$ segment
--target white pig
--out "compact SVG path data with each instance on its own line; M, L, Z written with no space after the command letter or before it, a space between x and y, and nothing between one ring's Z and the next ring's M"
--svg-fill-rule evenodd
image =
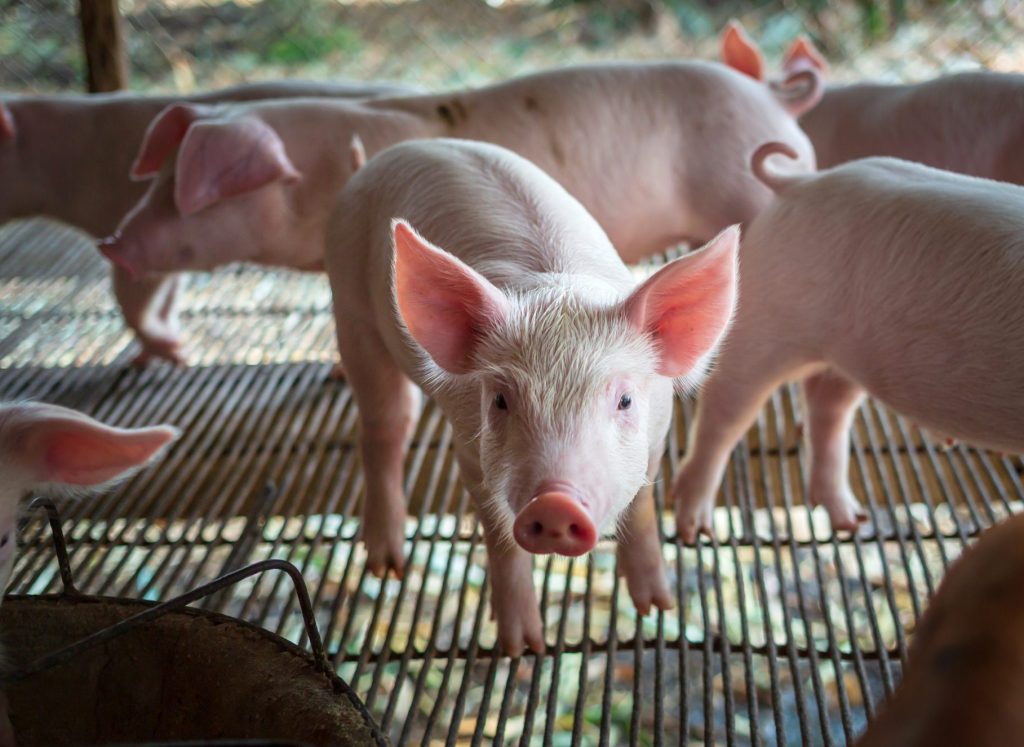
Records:
M339 346L360 412L362 453L366 479L363 536L373 572L402 571L404 564L403 458L415 419L416 383L437 401L452 423L461 478L474 499L484 529L500 643L508 653L544 649L542 625L533 588L529 552L581 555L593 548L601 531L620 524L619 559L632 597L640 611L673 605L664 575L650 483L657 472L672 411L673 383L689 386L699 381L728 325L735 302L737 229L728 229L703 249L665 266L639 287L598 224L576 200L536 166L507 150L487 144L441 139L400 144L370 160L343 189L329 224L326 263L334 298Z
M17 522L20 499L29 490L78 491L97 488L123 478L155 459L178 434L174 428L163 426L135 429L111 428L75 411L53 405L34 403L0 403L0 594L6 587L12 571L17 543ZM0 690L0 746L13 747L15 740L7 712L6 695Z
M216 153L207 145L202 155L280 177L261 185L253 178L246 191L185 205L185 193L206 187L196 174L195 148L186 148L186 130L170 128L178 137L161 150L169 159L180 142L181 151L103 250L113 260L133 269L156 294L160 273L212 267L234 259L305 268L320 256L322 242L305 230L292 232L279 216L311 218L325 201L297 197L310 161L348 158L342 146L358 131L370 155L403 139L446 136L493 142L526 157L550 174L594 215L624 259L632 263L683 240L706 241L728 225L750 221L770 198L770 192L750 175L747 154L766 139L786 142L801 154L801 169L813 170L814 153L794 117L812 107L821 91L820 78L814 71L801 71L784 84L770 87L717 63L691 62L593 64L538 73L480 89L449 94L373 100L360 105L361 115L334 129L337 153L315 153L324 138L313 135L302 116L268 115L269 104L234 107L209 118L200 113L192 127L221 128ZM259 129L262 148L231 147L230 137L251 138ZM143 159L148 167L140 176L160 169L159 159ZM278 166L283 154L295 168ZM254 240L260 248L257 257L249 248Z
M983 446L1010 452L1024 451L1024 247L1024 187L958 175L895 159L875 158L853 162L815 175L779 176L766 167L765 159L775 153L789 155L788 147L775 143L762 146L753 157L754 173L777 192L776 200L749 226L741 252L744 282L736 319L713 373L703 389L684 462L674 484L678 529L684 540L693 540L698 530L709 530L715 496L732 447L748 429L768 395L782 382L829 370L809 381L805 389L811 454L809 500L827 507L834 528L853 529L862 515L847 479L850 422L865 391L925 427Z

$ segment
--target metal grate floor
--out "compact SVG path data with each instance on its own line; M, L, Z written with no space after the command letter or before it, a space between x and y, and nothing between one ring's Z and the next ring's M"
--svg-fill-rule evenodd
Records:
M326 381L334 351L329 289L323 277L243 268L193 278L186 295L184 324L192 346L192 368L130 369L131 345L107 288L106 267L80 235L35 221L0 230L0 399L31 398L72 406L119 425L173 422L185 432L166 460L110 493L63 507L76 579L84 592L151 599L168 598L247 563L272 557L288 559L303 570L326 644L339 669L397 744L847 744L898 680L909 633L948 565L978 532L1021 507L1023 460L965 448L937 449L911 425L869 401L858 414L852 462L853 489L866 503L872 520L857 536L833 535L822 512L810 512L803 491L806 453L797 436L798 402L790 388L779 391L733 458L716 517L716 536L693 547L678 543L669 512L663 523L665 557L677 595L677 610L638 619L616 572L611 540L584 560L539 559L534 566L552 655L511 660L496 655L486 596L486 556L450 451L451 433L436 407L425 405L407 462L409 566L404 580L381 582L366 573L362 548L354 541L362 484L354 438L357 411L345 385ZM267 576L212 599L208 607L256 622L292 640L302 640L302 619L283 580ZM10 590L31 593L56 591L60 584L45 521L38 515L26 527ZM657 496L660 502L683 444L692 402L680 402Z

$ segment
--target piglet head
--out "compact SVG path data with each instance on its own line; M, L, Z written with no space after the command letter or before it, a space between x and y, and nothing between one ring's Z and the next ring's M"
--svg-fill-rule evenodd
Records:
M180 270L208 270L230 262L256 259L269 236L274 236L291 211L285 190L301 178L285 151L281 138L269 125L254 116L221 117L216 109L187 105L172 105L151 124L131 171L133 179L153 179L150 189L122 222L115 234L99 242L98 249L113 262L135 276Z
M528 293L507 294L458 259L431 244L399 220L394 225L396 304L407 330L437 368L436 376L473 377L479 410L479 444L483 491L491 501L482 508L505 537L531 552L579 556L594 548L600 533L614 523L648 479L649 468L660 458L671 412L673 383L694 383L700 379L727 328L735 304L738 228L728 229L705 248L665 266L625 299L610 286L595 280L566 278L563 284Z
M178 435L177 430L167 426L127 429L109 427L77 412L53 405L30 403L0 404L0 590L6 586L13 561L16 542L16 522L20 497L28 490L52 489L74 492L106 486L128 476L157 457Z

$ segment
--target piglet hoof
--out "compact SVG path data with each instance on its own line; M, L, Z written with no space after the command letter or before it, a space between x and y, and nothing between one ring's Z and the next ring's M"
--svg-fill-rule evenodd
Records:
M404 576L405 552L404 519L399 517L384 517L380 522L371 514L364 518L361 537L366 546L367 556L366 566L377 578L384 578L392 571L399 580Z
M811 506L823 505L829 515L833 531L856 531L862 523L866 522L868 518L867 513L853 495L848 487L836 490L811 492Z
M645 543L643 548L628 544L620 544L618 551L618 571L625 579L629 593L640 616L646 616L651 610L652 606L665 611L673 609L675 605L673 596L670 592L659 545L655 537Z
M368 570L376 577L382 579L386 578L388 574L393 572L396 578L400 580L404 577L405 556L403 542L398 542L396 547L393 543L373 541L366 539L367 559L366 564Z
M328 380L335 382L342 382L346 381L346 374L344 364L339 361L333 365L328 375Z
M713 506L703 504L695 508L691 507L677 507L676 514L677 532L681 541L685 544L695 544L699 534L712 535L712 518Z
M142 342L142 349L132 360L131 365L137 368L142 368L155 360L164 360L177 367L187 367L186 353L180 340L174 340L156 340Z
M498 624L498 641L502 651L506 655L514 658L529 650L539 655L544 655L546 648L542 623L538 609L535 605L528 609L519 609L505 608L495 610Z

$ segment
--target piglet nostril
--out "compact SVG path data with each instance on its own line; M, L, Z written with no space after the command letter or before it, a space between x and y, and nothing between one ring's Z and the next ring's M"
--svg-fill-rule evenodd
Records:
M529 525L529 533L533 536L539 536L543 534L544 528L543 524L539 521L535 521Z

